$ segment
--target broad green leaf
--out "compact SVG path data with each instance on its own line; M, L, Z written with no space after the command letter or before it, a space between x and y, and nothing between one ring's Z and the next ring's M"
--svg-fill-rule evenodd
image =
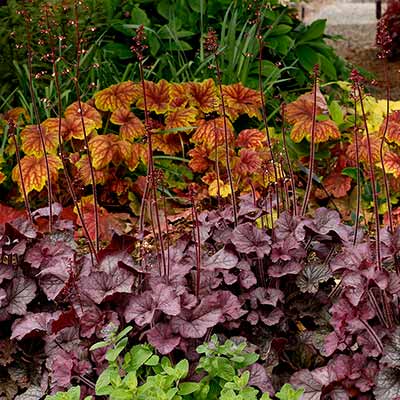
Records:
M143 345L136 345L130 350L130 354L131 358L129 366L130 370L137 371L153 354L152 350L151 350L147 347Z
M132 9L131 14L131 23L134 24L146 26L151 26L151 22L147 15L145 11L143 10L136 4L134 8Z
M113 390L110 395L110 400L132 400L133 398L132 392L126 389L118 388L117 388Z
M299 43L303 43L314 40L321 37L323 34L325 30L326 24L326 20L316 20L310 25L309 26L305 33L301 36L301 39Z
M136 389L138 385L138 382L135 370L127 374L123 380L123 384L125 385L132 391Z
M343 117L343 113L341 108L339 104L336 100L333 100L328 106L330 114L332 119L338 126L342 124L344 120Z
M319 58L319 54L313 49L309 46L305 45L296 46L295 53L299 60L300 65L309 72L311 72L316 64L319 64L320 59Z
M175 368L176 374L177 372L178 379L182 379L186 377L188 373L189 369L189 363L187 359L182 359L184 360L179 361Z
M179 389L178 394L182 396L188 395L197 391L200 390L201 387L199 383L195 382L184 382L179 385Z
M110 385L111 381L110 378L110 374L111 370L112 369L108 368L102 372L99 377L96 383L95 389L96 393L96 395L102 396L103 395L108 395L112 392L112 387Z
M301 388L296 390L289 384L285 384L278 393L275 394L276 397L281 400L299 400L301 397L304 391L305 390Z
M113 362L117 359L120 354L124 349L126 346L128 342L128 337L127 339L126 337L119 341L115 347L116 348L110 349L108 350L105 357L108 361Z
M288 25L282 24L280 24L273 27L273 28L267 31L266 35L268 38L272 36L280 36L285 34L291 31L292 29L292 27Z
M356 181L357 179L357 168L353 167L346 167L341 171L342 175L348 176L352 178L352 179Z

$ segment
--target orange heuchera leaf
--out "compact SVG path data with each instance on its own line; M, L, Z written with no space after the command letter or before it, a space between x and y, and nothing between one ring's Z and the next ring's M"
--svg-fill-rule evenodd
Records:
M294 124L290 137L293 141L300 142L305 136L310 142L313 122L313 92L309 92L299 97L297 100L287 105L285 114L289 123ZM315 141L316 143L328 141L329 138L336 139L340 138L340 132L335 123L331 119L319 120L321 121L316 120L315 125ZM328 109L325 99L317 86L316 107L316 117L323 115L327 115Z
M32 155L40 157L43 153L43 149L38 125L27 125L21 132L22 149L26 155ZM40 125L40 126L43 137L45 143L46 153L56 153L58 146L58 136L57 132L46 128L44 123Z
M93 107L87 103L81 102L82 116L87 119L91 120L95 122L95 128L99 130L102 126L102 117L100 113ZM81 114L79 110L79 102L74 102L65 109L64 116L68 119L72 120L81 118Z
M294 124L302 120L307 120L312 119L313 109L313 91L301 95L297 100L290 103L286 106L285 113L286 118L289 123ZM324 114L328 114L328 109L326 101L320 90L317 86L316 107L316 115Z
M203 143L210 148L212 148L216 145L218 146L224 143L225 132L224 123L224 117L219 117L211 120L205 120L203 119L198 122L198 127L192 137L193 142L198 143ZM226 126L227 130L228 142L231 143L233 138L233 127L230 121L226 118Z
M114 232L120 235L124 233L124 229L125 225L123 220L128 220L129 218L128 214L123 214L109 213L104 207L98 207L99 225L99 235L101 240L107 241L111 240ZM90 239L95 240L95 220L93 204L93 196L86 196L81 199L82 203L82 214L89 233ZM78 216L77 221L79 225L83 225ZM75 208L73 212L77 213Z
M191 127L195 121L198 113L196 109L192 107L188 108L180 108L168 113L165 121L166 123L166 129L181 128L187 127Z
M209 157L209 151L206 146L202 145L197 145L197 146L188 152L188 154L191 158L190 162L189 163L189 167L195 172L201 172L199 173L206 171L212 164L211 160L207 157Z
M29 154L21 159L21 166L24 183L27 194L33 190L40 192L46 184L47 180L47 176L46 165L44 156L38 157L38 158ZM54 155L47 155L51 178L54 182L58 176L58 170L63 167L60 159ZM14 167L12 174L12 179L18 183L21 192L22 192L20 175L18 165Z
M234 171L239 174L243 176L256 172L261 165L261 160L257 152L253 150L249 149L241 149L239 152L239 157L235 161Z
M218 110L220 103L220 99L218 98L214 81L211 78L206 80L201 83L191 82L187 83L186 85L189 95L189 104L197 109L199 109L204 113L210 113Z
M130 171L134 171L136 169L139 164L140 160L146 160L147 162L147 148L144 147L144 145L137 143L133 144L131 144L131 150L128 157L129 158L125 158L125 163Z
M75 166L77 167L79 176L82 182L86 186L92 184L92 180L90 167L89 160L87 155L83 155L80 160L76 162ZM97 184L105 184L107 180L108 176L108 171L104 169L100 170L94 170L94 174L95 178Z
M360 135L358 140L359 148L359 160L365 163L369 163L368 149L368 145L367 136L362 136ZM374 163L378 162L380 158L380 139L375 135L370 135L371 150L373 162ZM348 147L346 153L348 157L352 160L356 161L356 146L354 140Z
M185 107L188 102L188 96L186 84L184 84L170 83L169 89L170 105L170 109L179 108Z
M209 186L209 195L214 197L218 196L218 182L219 184L219 195L223 198L228 197L231 193L231 191L229 183L223 184L225 183L221 180L217 181L218 180L214 180Z
M129 141L133 141L134 139L139 138L145 135L145 127L141 120L132 112L128 109L120 108L113 112L111 116L110 121L116 125L121 125L120 132L119 132L121 137Z
M334 121L330 120L325 120L323 121L316 121L315 126L315 143L325 142L329 140L330 138L335 139L340 139L340 132L337 127ZM300 142L305 136L311 142L312 126L312 117L310 120L297 122L292 129L290 136L294 142Z
M140 84L136 84L130 81L126 81L109 87L99 92L94 95L95 99L95 104L98 109L104 111L114 111L119 108L128 108L138 99L142 92Z
M10 222L16 219L25 215L25 211L17 210L13 208L6 205L0 203L0 225Z
M379 135L383 137L384 130L385 132L386 123L388 124L386 134L385 136L388 142L393 142L399 145L400 145L400 111L395 111L390 114L388 118L389 118L388 123L387 121L387 117L386 117L381 126L379 131Z
M340 172L331 172L327 177L323 179L323 184L328 193L336 198L338 198L346 196L348 192L351 188L351 183L352 179L350 177L342 175Z
M28 122L30 121L30 117L29 113L23 108L21 107L17 107L7 111L4 115L3 119L6 121L12 121L16 124L19 122L24 122L24 121Z
M149 81L145 81L146 98L147 106L148 110L156 112L158 114L163 114L168 110L169 106L170 97L169 96L169 84L166 80L162 79L157 84L153 82ZM143 93L142 91L142 95L137 102L136 107L140 109L144 109L144 104Z
M88 137L96 128L96 122L88 118L84 118L83 125L80 117L76 118L68 117L61 119L61 134L64 140L69 140L72 138L83 140L85 132ZM46 130L58 136L59 124L59 118L49 118L42 123Z
M227 115L233 119L236 119L238 115L242 114L246 114L250 117L255 117L261 120L261 115L260 110L262 105L261 102L260 94L255 90L244 87L241 83L237 83L229 85L222 87L222 93L224 97L226 108Z
M266 139L266 135L264 133L257 129L243 129L239 134L236 140L236 146L238 147L251 148L257 148L263 146Z
M101 169L107 166L111 162L117 165L126 159L129 159L130 154L131 150L131 146L129 142L120 139L119 136L112 134L108 134L104 135L99 135L94 137L90 139L89 144L89 149L92 157L93 167L96 169Z
M182 145L181 140L179 134L153 134L152 137L154 149L159 150L169 155L174 155L182 149Z
M399 178L400 176L400 156L392 151L389 151L385 153L384 158L384 163L385 169L387 173L391 173L395 176L393 177Z
M7 176L0 171L0 184L5 181L6 177Z

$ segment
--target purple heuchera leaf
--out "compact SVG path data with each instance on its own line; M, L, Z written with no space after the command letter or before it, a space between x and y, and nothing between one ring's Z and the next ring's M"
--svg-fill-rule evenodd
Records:
M239 274L239 280L241 287L245 288L243 289L248 289L257 284L257 280L256 277L252 271L244 270L242 270Z
M288 261L293 258L300 259L306 257L306 252L301 242L300 242L292 235L287 236L284 240L277 242L272 245L271 260L274 264L278 261Z
M72 263L74 259L74 253L73 249L64 242L60 241L54 242L48 238L44 238L39 241L32 247L27 250L24 261L30 264L32 268L38 269L40 268L42 270L49 267L55 267L60 260L64 260L63 263L63 268L65 260L71 260Z
M271 240L267 233L258 228L252 223L248 222L240 225L233 230L232 238L232 242L235 246L237 251L245 254L256 253L258 258L262 258L270 253L271 248L270 244Z
M116 269L116 266L122 266L124 265L133 269L134 267L134 263L132 257L128 252L124 250L120 251L115 251L103 250L100 254L100 261L98 266L99 270L105 272L109 274L113 274Z
M285 239L289 236L296 233L296 228L300 221L298 217L295 217L285 210L275 222L274 235L275 239L280 241ZM303 232L300 231L300 236L295 236L296 239L300 241L304 239L305 235L303 230Z
M157 351L164 355L171 353L179 344L181 339L180 336L174 335L171 328L169 324L160 323L156 325L151 329L147 333L147 338L150 344L155 347Z
M268 267L268 274L272 277L276 277L276 278L291 274L297 274L302 271L303 267L304 266L300 263L296 261L290 261L288 262L280 262L273 264Z
M255 309L257 308L257 302L263 305L270 305L276 308L278 301L283 302L284 300L284 295L282 291L278 289L270 288L257 287L256 289L252 291L250 299L252 304L252 308Z
M70 278L70 271L73 265L73 261L69 259L64 259L60 257L57 261L54 266L49 267L42 270L38 275L40 277L39 284L49 300L54 300L63 290L68 282Z
M218 324L223 317L223 313L220 307L212 309L209 308L209 304L204 301L204 298L199 305L191 311L187 310L182 310L181 314L172 318L171 323L172 329L177 332L184 338L202 338L206 333L208 329Z
M267 373L265 369L262 365L256 363L252 365L248 368L250 374L250 378L248 383L250 386L254 386L261 390L264 393L268 392L272 397L275 393L275 391L270 378Z
M20 276L13 279L7 286L5 290L7 295L6 299L3 300L3 304L0 310L0 322L9 318L10 314L19 315L24 315L27 310L27 305L35 298L36 294L36 286L35 282L31 279L27 278L23 276Z
M143 326L152 322L155 314L156 310L160 310L165 314L173 316L178 315L181 311L180 299L171 286L160 283L152 288L152 289L131 298L125 310L124 315L127 322L135 320L136 325Z
M321 398L323 386L326 381L326 371L322 368L313 371L312 372L306 369L301 370L293 374L290 379L290 383L297 389L301 388L304 389L302 400L320 400Z
M383 368L380 369L376 378L376 385L373 391L376 399L400 400L400 370L397 368Z
M248 312L243 310L239 301L237 297L229 291L224 291L220 290L203 298L200 304L203 308L215 309L220 308L222 312L221 318L219 322L223 323L221 322L236 320Z
M26 336L35 332L48 333L49 324L52 320L52 314L47 312L37 313L28 312L24 317L16 320L12 325L12 332L11 339L15 339L20 340Z
M278 308L274 308L267 316L262 313L261 314L261 319L264 324L268 326L272 326L278 324L284 316L284 315L283 311Z
M49 368L52 381L57 387L66 388L70 386L71 382L73 365L74 365L73 359L67 352L63 352L58 354L52 359L47 363Z
M386 367L395 368L400 368L400 328L397 328L388 341L384 347L384 352L383 356L380 361L382 365Z
M211 270L220 269L231 269L237 266L238 262L238 257L231 252L223 248L210 257L204 255L203 258L203 265L202 263L203 268Z
M345 242L348 241L351 228L343 224L341 220L340 216L338 212L334 210L330 210L326 208L318 208L314 214L314 219L302 221L296 229L296 235L300 235L299 231L305 227L306 227L315 233L323 235L327 235L333 232L337 234L337 236Z
M93 272L87 277L82 277L79 283L79 287L82 292L86 293L89 298L93 300L98 305L108 297L118 293L131 293L131 289L134 282L134 275L125 269L115 265L112 273L100 272Z

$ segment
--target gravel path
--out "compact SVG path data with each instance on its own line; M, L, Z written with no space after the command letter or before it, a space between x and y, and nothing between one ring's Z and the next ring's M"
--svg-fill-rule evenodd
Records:
M324 0L320 1L312 0L305 5L305 22L310 23L317 19L327 19L327 25L326 33L330 35L341 35L345 40L333 41L329 41L331 45L335 48L338 54L343 57L351 63L373 73L379 83L384 81L384 70L382 62L376 58L375 38L376 30L376 7L375 2L354 2L343 0ZM391 98L394 100L400 100L400 61L387 63L388 74L391 85ZM381 88L372 88L371 93L380 98L385 98L386 89ZM384 12L384 5L382 11Z

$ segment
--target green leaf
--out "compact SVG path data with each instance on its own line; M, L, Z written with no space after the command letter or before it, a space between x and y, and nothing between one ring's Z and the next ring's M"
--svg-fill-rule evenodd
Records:
M99 377L96 383L95 387L96 395L102 396L103 395L108 395L110 394L112 390L110 377L111 370L112 369L108 368L102 372Z
M324 121L329 120L329 116L324 114L320 114L316 116L316 121Z
M110 344L109 342L101 341L102 342L98 342L92 345L89 349L89 351L94 351L94 350L108 346Z
M152 355L144 364L147 366L155 366L159 364L159 356L157 355Z
M302 34L301 39L298 43L303 43L314 40L323 36L326 26L326 20L316 20L310 25L304 34Z
M214 374L215 372L215 375L227 381L230 381L236 375L236 371L235 370L228 359L221 357L217 357L213 362L215 369Z
M333 100L328 106L330 114L332 119L337 125L341 125L344 121L343 114L342 110L339 104L336 100Z
M284 35L285 36L281 35L283 36L267 38L266 46L271 48L275 50L278 54L285 56L289 53L289 50L293 47L294 41L291 37Z
M354 167L345 167L341 172L342 175L348 176L352 178L353 180L357 181L357 172L358 168Z
M145 11L140 8L139 5L136 4L134 8L132 9L131 14L131 23L139 25L150 26L151 26L151 22L147 15Z
M132 397L132 393L130 390L119 388L115 389L114 389L110 395L110 400L132 400L133 396Z
M189 369L189 363L187 359L183 359L175 366L175 370L177 374L178 378L178 379L182 379L186 377L188 373Z
M104 51L111 54L112 57L117 57L123 60L132 58L132 53L129 47L129 46L126 45L122 43L118 43L114 42L112 43L107 43L103 48Z
M288 25L282 24L278 24L280 25L276 25L271 29L267 31L266 35L268 38L272 36L280 36L285 34L291 31L292 29L292 27Z
M131 332L133 328L132 326L128 326L124 329L116 336L115 341L116 342L118 342L130 332Z
M125 385L132 391L136 389L138 385L138 382L135 370L127 374L123 380L123 384Z
M129 367L134 371L137 371L153 354L152 350L148 347L144 345L137 345L132 347L130 351L131 359Z
M49 396L51 395L46 396L45 400L80 400L80 387L72 387L66 392L59 392L54 395Z
M197 391L200 390L201 387L199 383L195 382L184 382L179 385L179 389L178 394L182 396L188 395Z
M289 384L285 384L278 393L275 394L276 397L281 400L299 400L301 397L304 391L305 390L301 388L296 390Z
M115 348L109 349L107 352L105 357L108 361L113 362L117 359L120 354L124 349L126 346L128 342L128 338L126 337L125 337L116 344Z
M316 64L319 64L319 54L313 49L309 46L305 45L300 45L302 46L297 46L295 50L295 53L299 60L300 65L309 72L311 72Z

